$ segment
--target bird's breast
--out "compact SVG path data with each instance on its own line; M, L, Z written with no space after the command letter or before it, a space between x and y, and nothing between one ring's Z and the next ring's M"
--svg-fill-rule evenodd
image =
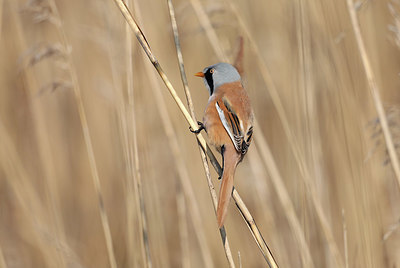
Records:
M203 123L207 132L207 135L210 142L219 151L222 145L226 144L231 143L230 138L223 125L220 119L215 105L217 100L211 97L206 107L205 113L203 119Z

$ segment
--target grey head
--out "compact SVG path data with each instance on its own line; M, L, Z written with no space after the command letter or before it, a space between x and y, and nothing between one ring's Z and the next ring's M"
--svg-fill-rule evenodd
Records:
M242 80L238 72L235 67L227 63L222 62L207 67L201 72L195 75L202 77L205 85L209 92L210 96L222 85L226 83L236 82Z

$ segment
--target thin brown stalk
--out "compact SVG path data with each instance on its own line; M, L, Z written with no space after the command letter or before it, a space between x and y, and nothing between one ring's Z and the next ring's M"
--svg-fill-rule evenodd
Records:
M110 265L113 268L117 267L113 246L112 238L107 214L105 209L100 180L99 176L91 139L86 114L83 103L81 91L74 65L72 61L72 56L70 55L66 59L69 66L70 75L73 85L74 95L78 110L79 115L86 148L87 152L93 181L98 200L99 211L107 248ZM61 23L59 24L55 24L58 30L64 46L67 47L69 43ZM52 12L54 12L54 16L59 19L60 23L62 21L55 3L54 0L49 0Z
M392 167L397 180L398 185L400 188L400 167L398 158L390 130L388 124L380 95L379 90L366 49L362 36L354 4L352 0L347 0L348 9L352 25L358 48L363 65L365 73L368 83L369 87L379 119L383 132L384 137L388 151L391 162Z
M129 10L125 4L122 0L114 0L127 22L131 27L137 37L139 42L143 48L146 54L159 74L170 93L174 99L180 110L184 116L186 120L193 129L197 129L197 124L191 117L180 98L178 96L175 90L162 68L158 61L155 57L150 48L143 34L138 26ZM207 144L204 138L200 133L197 136L198 141L202 146L202 148L206 151L207 155L212 154L211 150L207 149ZM263 248L260 248L263 254L264 258L267 258L268 253L263 251ZM254 222L249 219L250 223L255 225L255 230L259 231ZM265 241L261 240L256 242L259 244L265 244ZM234 199L239 197L239 195L235 195ZM246 210L246 207L241 207L241 209ZM260 235L256 235L253 237L260 237ZM248 213L243 213L244 215L248 215Z
M152 261L150 252L150 248L148 238L148 232L146 216L145 211L145 206L142 186L142 182L141 178L139 157L137 137L136 129L137 129L135 113L134 112L134 102L130 103L131 107L131 111L132 129L133 147L134 171L134 175L135 181L134 185L135 195L138 197L139 203L140 219L139 217L140 224L140 230L142 230L143 241L145 252L145 257L146 255L145 261L146 267L152 268Z
M134 190L135 178L133 174L133 166L131 154L134 148L131 148L132 142L128 138L129 128L123 138L126 138L125 145L125 154L127 169L127 194L126 198L127 214L127 248L129 259L129 266L131 267L135 266L135 248L134 223L135 217L134 212L138 212L140 210L137 195L135 195ZM128 98L129 104L133 102L133 81L132 58L132 34L128 26L125 27L126 43L126 60L127 82L127 86ZM141 255L143 262L145 262L145 248L143 239L143 235L139 235L139 243ZM129 118L129 111L131 111L130 107L127 109L125 106L124 112L127 118ZM143 229L139 226L139 230ZM132 1L128 1L129 4ZM141 221L139 225L142 225Z
M146 267L152 268L152 260L150 250L148 230L144 199L142 187L142 183L140 169L138 145L137 136L137 128L135 112L135 104L134 95L133 80L130 80L128 86L129 84L128 92L129 108L128 112L131 124L130 139L131 142L130 147L131 156L134 161L134 165L135 175L133 179L134 181L134 189L139 208L140 215L139 215L139 221L140 229L142 233L142 240L145 257L144 262L145 260ZM140 17L139 9L137 5L137 1L133 1L133 4ZM132 63L131 61L128 71L131 73L128 75L132 76L133 72Z
M188 106L193 120L197 122L194 110L194 106L192 100L191 95L188 84L186 73L184 67L183 57L182 55L179 37L178 29L175 16L174 8L171 0L168 1L169 10L174 37L175 44L178 60L180 72L181 77ZM222 234L226 234L224 225L222 227L220 232L226 256L230 267L235 267L235 265L227 236ZM206 173L206 178L211 178L207 161L204 152L199 143L199 150L201 157L204 169ZM210 193L212 197L217 196L212 182L210 179L209 184L213 187L209 187ZM215 212L218 204L213 197L214 208Z
M342 220L343 238L344 247L345 259L345 268L349 268L348 253L348 245L347 232L347 228L345 215L345 211L346 210L342 209Z

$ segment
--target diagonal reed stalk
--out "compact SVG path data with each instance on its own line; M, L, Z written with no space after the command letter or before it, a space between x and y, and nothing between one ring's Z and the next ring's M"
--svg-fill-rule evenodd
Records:
M193 120L197 122L194 110L194 106L192 100L191 95L188 84L186 73L184 67L183 58L180 43L178 30L176 21L174 8L171 0L168 1L169 10L174 37L175 44L179 66L180 73L188 106ZM200 144L198 144L201 157L204 169L206 173L206 177L208 184L214 207L214 211L216 211L218 205L217 196L215 189L212 182L207 160L204 152L202 149ZM220 233L224 248L227 259L230 267L235 267L227 235L223 225L220 229Z
M121 0L114 0L127 22L131 27L143 49L153 65L159 74L170 93L174 99L180 110L184 116L186 120L193 129L197 129L197 124L191 117L189 113L173 87L158 61L155 57L150 48L148 43L129 10L125 3ZM273 259L272 255L269 250L264 241L261 234L252 217L246 218L246 220L250 230L254 232L253 237L258 241L256 241L264 257L267 261ZM233 198L237 204L238 203L241 210L241 214L246 217L250 216L250 213L245 206L242 206L243 202L235 189L233 192ZM213 155L212 151L207 148L207 144L204 138L201 134L197 134L197 138L203 149L207 154L208 156ZM271 263L272 267L277 267L275 261Z
M110 265L113 268L117 267L113 246L112 238L107 214L105 209L100 180L96 162L94 154L93 147L83 102L82 95L77 75L74 64L73 65L71 54L66 59L69 67L70 75L72 81L75 99L77 106L82 130L89 161L93 181L98 200L99 211L107 248ZM67 48L69 43L66 35L61 23L59 24L55 24L59 32L63 45ZM54 12L55 17L59 18L60 23L62 20L54 0L49 0L49 2L52 12Z
M359 23L357 18L356 9L352 0L347 0L348 9L359 52L361 58L371 94L374 102L375 108L378 114L379 119L388 151L392 166L394 172L397 180L398 185L400 188L400 168L399 161L394 144L385 113L381 99L378 86L370 63L363 39L361 33Z

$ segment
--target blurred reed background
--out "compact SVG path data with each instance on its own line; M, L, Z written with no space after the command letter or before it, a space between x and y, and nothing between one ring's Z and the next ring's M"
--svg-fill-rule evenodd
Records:
M227 263L218 230L196 142L181 114L129 29L113 1L45 0L0 0L0 267L144 267L149 257L153 267L226 267ZM252 213L280 267L396 267L400 267L400 189L387 154L385 144L352 29L346 1L244 1L188 1L174 0L183 54L197 116L201 118L208 96L202 81L190 75L221 59L214 51L215 46L232 61L235 57L238 36L244 36L244 84L249 93L259 125L255 129L255 141L236 173L235 185ZM400 145L400 76L400 40L399 1L370 1L356 2L363 36L389 122L395 144ZM184 100L166 0L134 0L129 2L155 54L180 95ZM265 261L232 202L225 225L237 267L265 267ZM211 45L197 15L205 12L219 38ZM142 240L142 219L146 221L148 239ZM265 141L269 144L271 155L266 155ZM139 211L142 204L145 209L145 218ZM277 96L283 107L277 106ZM146 257L146 245L151 256Z

